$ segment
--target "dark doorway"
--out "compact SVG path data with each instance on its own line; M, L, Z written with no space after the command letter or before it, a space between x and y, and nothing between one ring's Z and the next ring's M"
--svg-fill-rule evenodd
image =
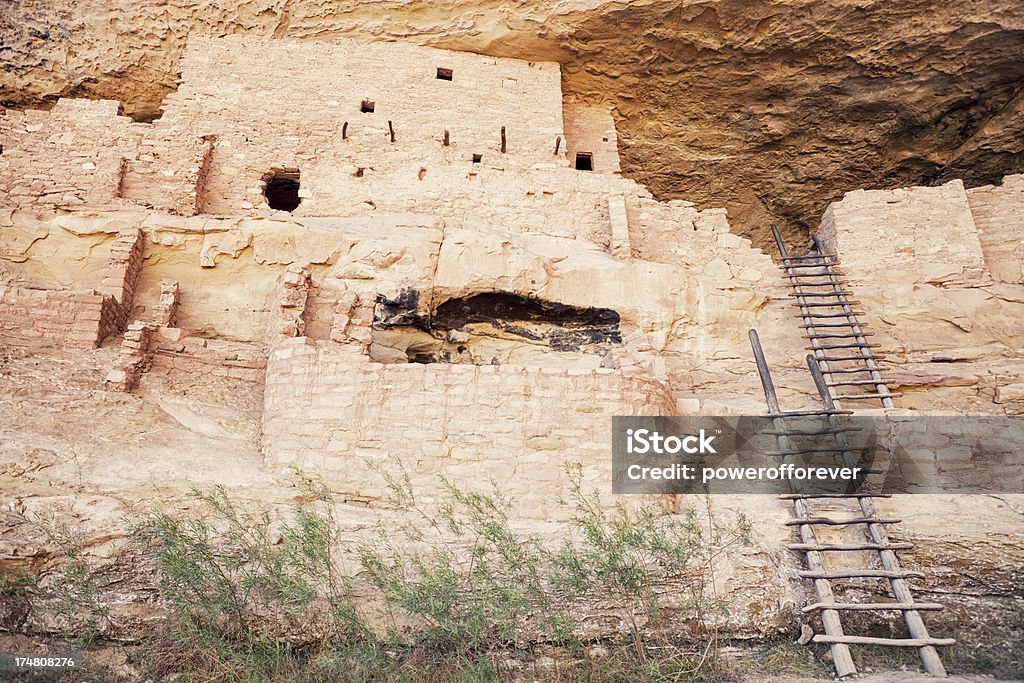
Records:
M299 196L300 182L300 175L298 170L280 170L273 171L266 176L264 194L271 209L292 212L298 207L301 201Z
M591 153L576 153L575 168L578 170L593 171L593 161Z

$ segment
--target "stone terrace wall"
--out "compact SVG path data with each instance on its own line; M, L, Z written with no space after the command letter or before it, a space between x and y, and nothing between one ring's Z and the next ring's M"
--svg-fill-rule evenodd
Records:
M955 180L941 186L871 191L859 190L847 193L842 201L830 204L824 215L818 234L829 249L837 249L854 282L906 280L911 272L916 282L941 284L976 283L984 281L988 276L979 235L962 181Z
M118 114L119 103L108 100L60 99L51 111L8 111L0 119L0 143L4 146L0 159L0 206L104 204L118 196L122 170L122 158L135 158L144 127Z
M629 219L629 236L633 256L638 259L680 265L693 274L706 274L725 279L738 277L748 282L762 280L761 287L782 297L786 294L781 277L768 255L754 248L749 239L731 234L725 209L707 209L699 212L690 202L675 200L664 203L643 197L635 197L626 202Z
M379 364L369 361L355 344L320 344L301 337L283 341L272 351L267 366L263 434L267 461L278 467L296 466L324 475L334 491L349 493L355 500L386 497L385 481L367 462L389 469L389 458L398 458L410 475L417 491L438 491L437 476L444 475L459 487L487 489L492 477L513 501L515 517L552 520L568 513L557 502L565 476L564 464L573 461L582 462L588 474L598 473L600 486L611 481L611 415L670 415L675 410L666 384L612 369L587 370L434 364ZM439 500L422 500L427 506Z
M0 284L0 342L20 344L37 344L87 349L96 347L103 339L116 330L120 316L119 305L113 296L93 290L49 290Z
M973 218L976 225L985 259L993 278L999 282L1020 283L1024 282L1024 228L1024 175L1005 176L1001 185L967 189L967 196Z

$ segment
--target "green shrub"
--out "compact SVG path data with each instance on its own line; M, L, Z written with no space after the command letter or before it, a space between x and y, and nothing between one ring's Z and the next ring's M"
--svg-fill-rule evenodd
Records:
M98 639L109 624L109 607L103 603L97 570L90 566L83 553L83 543L81 535L65 523L57 521L55 514L23 517L23 521L39 529L54 548L55 554L64 558L61 567L48 578L45 587L33 582L31 586L23 585L23 589L30 590L34 598L32 602L36 610L53 613L60 629L80 647L88 647Z
M413 513L411 522L363 538L351 552L355 562L386 617L371 622L360 613L339 554L339 527L331 494L321 482L299 477L299 503L279 512L237 504L223 488L191 492L198 509L185 515L156 508L132 530L131 542L157 569L157 585L167 616L162 627L141 645L137 657L157 680L175 676L182 681L499 681L526 677L537 680L640 681L696 680L711 657L714 632L701 626L706 610L718 606L705 593L705 576L716 553L743 540L748 527L742 518L725 529L691 509L669 516L659 504L606 507L596 492L583 490L581 466L570 467L568 505L573 515L566 540L554 545L516 531L508 516L509 503L494 484L490 492L465 491L444 480L445 502L435 511L425 510L417 501L407 472L386 477L396 506ZM66 625L92 637L102 631L104 612L79 544L69 529L50 523L48 535L67 557L60 589L54 592L54 603L70 609ZM615 656L593 657L581 620L597 607L622 619L624 636L600 644ZM691 632L679 632L679 624L693 624ZM662 601L665 590L677 597Z
M659 679L664 670L698 672L705 663L711 648L678 648L659 635L654 660L650 661L646 631L656 628L663 613L658 592L670 587L678 598L673 613L697 624L699 637L709 637L702 629L705 610L724 606L705 595L705 576L715 556L732 544L749 542L750 523L740 515L732 525L718 526L709 515L704 523L693 507L678 515L668 515L659 503L605 508L597 491L584 492L582 466L568 467L572 534L560 545L550 549L533 537L522 537L511 528L507 514L508 504L494 483L490 495L461 491L446 480L447 500L436 515L426 512L417 503L407 473L386 475L396 506L417 512L421 521L396 534L394 529L360 544L357 551L362 568L398 614L415 617L425 628L407 633L406 644L426 645L463 656L521 648L537 638L578 651L581 629L574 615L586 609L586 603L615 604L628 627L633 651L643 675ZM417 554L413 548L425 545L431 550Z
M241 509L220 486L208 492L194 490L191 495L205 507L201 515L188 518L157 509L132 531L132 541L157 564L160 594L171 612L168 621L170 641L175 648L188 648L197 661L210 668L242 669L251 680L273 680L292 664L297 651L310 647L309 638L317 637L327 640L356 637L361 626L350 600L347 585L332 554L338 540L333 504L326 488L309 479L300 480L302 502L291 509L290 519L278 519L265 509L250 511Z

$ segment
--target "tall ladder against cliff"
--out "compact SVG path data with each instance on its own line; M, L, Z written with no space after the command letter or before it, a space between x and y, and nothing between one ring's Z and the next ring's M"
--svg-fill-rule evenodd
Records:
M866 331L857 316L864 313L854 309L860 303L849 298L852 293L843 277L838 255L826 252L817 236L812 237L807 254L799 256L789 256L776 225L772 224L771 228L782 262L781 266L791 288L804 336L809 339L815 362L823 377L829 393L836 405L849 401L879 401L882 408L894 408L893 396L882 376L878 363L881 358L872 351L880 345L867 342L874 332Z
M829 645L838 678L857 673L849 645L864 645L917 648L925 672L944 678L947 673L935 648L955 644L955 639L931 638L919 612L943 609L941 604L916 601L906 579L923 577L921 573L903 570L895 551L910 549L912 544L891 542L886 527L897 524L902 520L879 518L873 498L889 498L890 494L860 491L853 493L789 493L781 498L792 501L794 517L785 524L799 528L800 542L788 545L789 549L805 553L808 570L799 572L799 576L813 580L816 598L814 603L803 608L804 613L819 611L825 633L814 636L813 641ZM772 428L769 433L776 436L778 450L765 455L781 457L783 462L792 462L797 455L832 454L845 466L857 466L847 435L858 427L841 424L839 416L853 413L837 407L814 356L808 354L806 361L819 394L822 408L814 410L782 411L766 360L755 329L748 333L768 407ZM911 638L883 638L846 635L840 615L847 611L870 612L900 611ZM845 602L836 596L834 581L857 581L863 579L887 580L894 601L877 603ZM821 543L817 537L817 527L862 526L865 536L864 541L855 543ZM827 553L858 553L868 551L878 560L862 568L830 570L824 560ZM842 517L833 517L811 506L823 503L841 507ZM821 428L806 429L807 418L819 418ZM788 420L799 419L803 428L789 427ZM814 447L808 447L804 439L814 439Z

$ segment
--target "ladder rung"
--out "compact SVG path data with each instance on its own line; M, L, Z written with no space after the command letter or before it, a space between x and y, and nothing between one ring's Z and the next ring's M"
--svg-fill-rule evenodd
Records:
M859 452L865 450L864 448L842 447L836 447L832 448L817 448L795 449L776 451L769 451L764 453L765 456L783 457L789 455L797 455L817 453L836 453Z
M828 292L793 292L788 295L792 297L805 298L811 297L818 298L831 297L848 296L853 294L853 292L848 290L838 290L840 291ZM795 285L799 287L804 285Z
M871 336L874 336L875 333L871 331L866 332L834 333L817 334L813 333L803 335L810 339L834 339L855 338Z
M887 610L910 611L938 611L944 609L943 605L936 603L918 602L916 603L814 603L801 609L804 613L827 609L845 611L883 611Z
M856 492L852 493L824 493L802 494L780 494L779 499L789 500L825 498L891 498L892 494L869 492Z
M896 639L858 636L838 636L814 635L813 641L820 643L843 644L876 645L898 647L950 646L957 644L955 639L926 638L912 639Z
M863 400L885 398L894 398L903 396L899 393L871 393L867 394L836 395L834 400Z
M764 416L769 418L776 417L789 417L812 416L821 416L823 417L833 415L846 415L853 414L853 411L847 410L815 410L813 411L787 411L771 414Z
M804 323L798 326L805 329L826 328L834 328L858 326L864 326L864 324L856 321L847 321L849 322L831 323L809 323L811 324Z
M823 345L815 347L810 346L804 348L808 350L833 350L853 348L881 348L883 345L876 343L859 342L851 344L841 344Z
M788 526L813 525L841 526L855 524L898 524L903 520L891 518L863 517L859 517L841 520L823 517L807 517L788 520L784 524Z
M793 306L808 307L828 307L861 305L861 302L856 300L850 300L846 301L833 303L823 302L813 303L815 302L793 302Z
M784 260L801 260L799 261L815 259L820 260L828 258L834 258L838 255L834 254L818 254L816 255L788 256L780 257Z
M812 283L808 283L794 282L798 275L790 275L790 286L794 289L805 287L829 287L834 288L841 287L845 287L850 284L838 280L833 282L825 283L814 282ZM824 292L824 294L839 294L842 292L836 291L831 292ZM804 296L798 292L794 292L794 296Z
M869 550L908 550L913 548L912 543L890 543L884 544L872 543L850 544L830 544L818 545L803 543L787 544L787 549L805 551L824 551L847 552Z
M870 372L881 372L881 369L863 368L844 368L840 369L829 369L827 372L823 371L824 375L857 373ZM879 357L877 356L873 356L869 359L878 361ZM857 360L869 360L866 358L862 357L858 357ZM827 360L826 358L821 360Z
M836 362L841 361L863 361L870 360L877 361L886 357L880 354L876 355L865 356L861 355L857 356L835 356L831 357L827 356L820 356L814 358L817 361ZM823 374L832 374L839 372L839 370L829 370L828 373L823 372ZM867 368L864 370L871 370L873 369Z
M867 380L847 380L836 382L826 382L826 386L832 387L841 386L875 385L884 385L886 380L865 379Z
M795 264L782 264L782 269L803 268L834 268L841 267L839 263L816 264L812 263L809 264L801 263Z
M833 428L821 430L764 430L760 433L770 435L796 437L830 435L842 433L857 432L864 430L860 427L844 427L840 428Z
M804 281L806 282L797 281L798 278L805 277L822 277L824 274L800 274L788 275L791 287L824 287L829 286L833 287L845 285L849 283L834 279L826 281Z
M896 579L917 578L924 578L924 574L920 572L903 570L897 571L892 571L880 569L850 569L852 570L826 571L801 571L797 573L801 578L820 579L876 578Z
M853 316L861 316L867 314L863 311L852 311L850 312L824 313L803 313L800 317L814 319L845 318L849 319ZM856 323L860 325L865 323Z

